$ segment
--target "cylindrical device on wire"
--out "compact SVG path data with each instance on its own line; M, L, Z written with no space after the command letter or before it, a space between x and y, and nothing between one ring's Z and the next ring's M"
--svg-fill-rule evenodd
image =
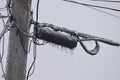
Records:
M72 49L76 47L77 45L77 41L76 37L72 36L67 36L69 35L64 34L61 32L55 31L48 28L43 27L45 28L42 27L38 27L37 33L36 36L38 38L52 43L63 46L64 47L66 47Z

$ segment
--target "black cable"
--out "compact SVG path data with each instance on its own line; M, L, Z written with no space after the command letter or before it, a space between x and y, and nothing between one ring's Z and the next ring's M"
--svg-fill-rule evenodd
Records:
M32 67L31 65L29 69L30 70L31 70L33 66L33 68L33 69L31 73L29 72L31 71L27 71L30 73L27 77L28 77L32 76L35 70L35 62L32 62L32 65L31 63Z
M2 46L3 44L2 49L1 62L0 61L1 64L1 68L4 76L5 73L4 70L3 62L2 62L4 54L4 35L3 38L3 42Z
M78 41L86 53L90 54L91 55L96 55L99 51L100 47L97 41L95 41L96 47L95 45L94 49L90 50L88 50L86 46L83 42L84 41L80 41L82 40L78 37L80 36L76 36L78 39Z
M120 3L120 1L116 1L108 0L90 0L93 1L105 2L109 2Z
M4 69L3 62L2 62L4 55L4 42L5 38L4 40L4 34L3 37L2 36L3 40L2 44L3 42L2 47L2 56L0 53L0 57L1 59L0 60L2 61L0 61L3 74L4 75L5 74ZM3 18L2 19L3 25L5 28L5 22ZM1 16L2 16L1 12L0 15Z
M30 40L28 48L28 54L30 51L32 42L34 41Z
M88 7L95 10L103 13L117 18L120 18L120 16L115 15L102 10L97 9L93 7L87 6Z
M25 52L26 53L28 54L30 51L31 45L33 41L34 40L30 40L28 47L28 52L23 45L25 44L22 43L21 34L20 36L20 31L18 32L20 39L21 45L23 49ZM32 65L29 69L28 73L30 73L30 71L33 65L35 66L34 62L30 65ZM31 74L29 75L27 75L26 79L27 77L27 80L28 80L28 77L29 77L33 74L34 70L34 67L33 70ZM34 61L35 61L35 60L34 59Z
M96 10L105 14L111 15L111 16L115 17L120 18L119 16L112 14L102 10L96 9L97 8L98 8L111 9L109 10L113 9L112 10L114 9L110 8L99 6L87 4L81 3L75 1L67 0L63 0L65 1L75 3L83 5L92 9ZM95 9L95 7L96 7L96 8ZM115 10L116 12L116 9ZM117 11L118 11L118 10L117 9Z
M3 40L2 44L3 42L2 47L2 54L0 54L0 61L3 74L4 74L4 70L2 60L3 60L4 52L4 34L2 37L3 39ZM3 24L5 28L5 23L3 17L2 19L3 23ZM2 16L2 14L0 13L1 18Z
M33 49L33 57L34 59L28 71L26 79L28 80L28 79L34 72L35 68L36 56L36 52L37 54L36 49L36 44L34 42ZM37 27L38 23L37 22L38 22L38 18L39 8L39 1L41 0L37 0L36 13L36 21L35 25L34 26L34 31L35 33L34 34L35 38L33 38L33 42L35 40L36 41L37 40L36 37ZM33 70L31 74L30 73L30 72L33 67Z
M120 10L118 9L117 9L106 7L94 5L82 3L71 0L62 0L64 1L73 3L82 5L87 6L100 8L106 9L118 12L120 12Z
M4 34L3 37L3 50L2 55L4 52ZM3 18L2 19L3 25L5 28L5 22ZM1 18L2 16L2 14L0 13Z
M2 59L4 55L4 34L3 37L3 44L2 55ZM3 18L2 19L3 25L5 28L5 22ZM1 12L0 15L1 16L2 16Z
M28 80L29 77L32 76L33 73L34 73L35 70L35 61L36 61L36 45L35 44L33 45L33 61L27 73L27 77L26 78ZM33 68L32 72L31 72L31 69ZM31 72L31 73L30 72Z
M36 13L36 22L38 22L38 19L39 15L38 17L39 13L39 2L40 0L37 1Z
M1 59L3 59L4 55L4 44L5 36L3 36L2 48L2 52Z
M3 64L2 60L3 62L4 52L4 40L5 40L3 35L3 40L2 44L3 42L2 47L2 54L0 54L0 59L1 67L3 75L5 75L5 73Z
M23 45L24 45L22 42L21 36L20 33L22 31L19 30L18 34L19 34L21 45L23 49L25 52L26 53L28 54L30 51L31 45L33 41L34 40L30 40L28 47L28 52ZM28 76L29 78L31 76L34 71L33 69L33 71L29 76L28 74L26 78L27 78L27 80L28 80ZM31 67L30 66L28 73L30 73L30 71L32 67ZM32 66L34 65L34 63L35 59L31 65ZM28 36L27 35L27 37L28 37Z
M23 44L21 36L20 31L18 32L20 39L21 45L25 53L28 54L29 52L29 50L28 52L26 48L25 50L24 44Z
M17 25L15 26L18 28L18 32L21 44L22 47L25 53L28 54L30 51L31 45L33 40L30 40L29 44L28 42L28 49L25 49L24 45L22 41L21 34L23 34L26 38L30 38L34 36L31 35L33 33L30 33L30 36L26 34L28 33L25 33L22 29L17 27ZM21 32L21 33L20 34L20 32Z
M33 49L33 61L28 71L27 75L26 79L27 77L27 80L28 80L29 77L33 75L32 74L33 74L35 70L35 66L36 56L36 51L37 50ZM33 70L31 74L30 75L30 72L33 67ZM34 46L35 48L35 45Z
M3 75L4 76L5 75L3 63L1 60L0 64L1 62L1 67Z

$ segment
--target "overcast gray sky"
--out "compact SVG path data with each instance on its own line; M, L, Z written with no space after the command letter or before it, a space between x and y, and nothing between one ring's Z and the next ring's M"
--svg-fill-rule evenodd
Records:
M90 55L85 52L79 44L74 50L71 50L63 48L62 48L58 46L52 46L49 44L37 47L37 53L36 68L34 74L28 79L31 80L120 80L120 47L115 47L100 43L101 49L100 47L100 51L97 55L93 56ZM39 22L46 22L59 26L68 28L72 30L75 30L80 32L89 34L110 39L116 41L120 42L120 35L119 37L120 31L120 18L117 18L97 11L87 7L71 3L65 2L61 0L40 0L39 15ZM87 3L115 8L120 9L120 4L118 3L110 3L94 2L87 0L75 0L77 1ZM32 51L28 56L28 68L32 60ZM36 1L38 0L33 0L32 10L33 10L35 16ZM120 12L115 12L107 10L101 9L102 10L112 13L112 14L120 16ZM5 0L1 0L3 1L0 1L0 6L3 6L3 2L5 2ZM90 42L89 47L93 47L94 46L91 46L95 44L91 43ZM2 75L1 68L0 69L0 76ZM1 29L4 28L0 24ZM4 80L4 79L0 77L0 80ZM7 39L6 37L6 42L7 42L8 37ZM7 48L7 44L6 43L6 48ZM0 23L2 23L1 20Z

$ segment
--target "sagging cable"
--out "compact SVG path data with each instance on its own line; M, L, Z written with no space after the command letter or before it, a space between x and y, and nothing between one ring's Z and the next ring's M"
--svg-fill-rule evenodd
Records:
M118 12L120 12L120 10L118 9L111 8L107 7L100 6L89 4L87 4L75 1L71 0L62 0L64 1L73 3L85 6L94 7L99 8L106 9Z

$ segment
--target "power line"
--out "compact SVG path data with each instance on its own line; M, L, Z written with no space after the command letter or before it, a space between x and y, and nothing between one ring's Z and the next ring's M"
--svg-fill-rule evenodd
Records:
M39 26L42 27L48 27L56 31L64 32L74 36L82 37L82 41L87 41L92 40L104 43L114 46L120 46L120 44L111 40L110 40L103 38L98 37L86 34L78 32L76 32L72 30L67 29L67 28L55 26L55 25L47 23L39 23Z
M90 1L95 1L106 2L111 2L116 3L120 3L120 1L116 1L108 0L92 0Z
M91 55L95 55L99 52L100 48L100 47L97 41L95 41L96 47L95 45L94 49L90 50L88 50L86 46L80 38L78 36L78 40L80 44L85 51L86 52Z
M114 46L120 46L120 44L116 42L114 42L111 40L106 39L94 36L82 33L73 31L66 28L56 26L52 24L46 23L39 23L39 26L37 34L38 32L37 36L38 35L42 36L42 37L42 38L38 36L36 37L43 40L47 40L48 41L56 44L56 42L52 41L49 40L55 40L53 39L57 37L55 36L51 36L53 37L52 39L50 34L49 36L49 33L46 32L44 28L48 27L52 29L53 29L53 31L47 30L51 32L50 33L54 35L58 35L60 38L59 34L61 33L57 34L54 33L57 33L59 31L60 32L64 32L72 36L76 37L77 40L81 45L86 52L91 55L96 55L98 52L100 48L99 44L97 43L100 42L104 43ZM85 41L94 41L96 45L94 49L90 50L89 51L84 43L83 42ZM45 35L47 36L43 36L41 35ZM60 43L59 41L58 43ZM62 44L61 45L62 47Z
M88 7L95 10L103 13L117 18L120 18L120 16L115 15L111 13L109 13L105 11L98 9L93 7L87 6Z
M62 0L64 1L73 3L82 5L87 6L99 8L106 9L118 12L120 12L120 10L118 9L111 8L107 7L100 6L88 4L83 3L74 1L72 0Z

